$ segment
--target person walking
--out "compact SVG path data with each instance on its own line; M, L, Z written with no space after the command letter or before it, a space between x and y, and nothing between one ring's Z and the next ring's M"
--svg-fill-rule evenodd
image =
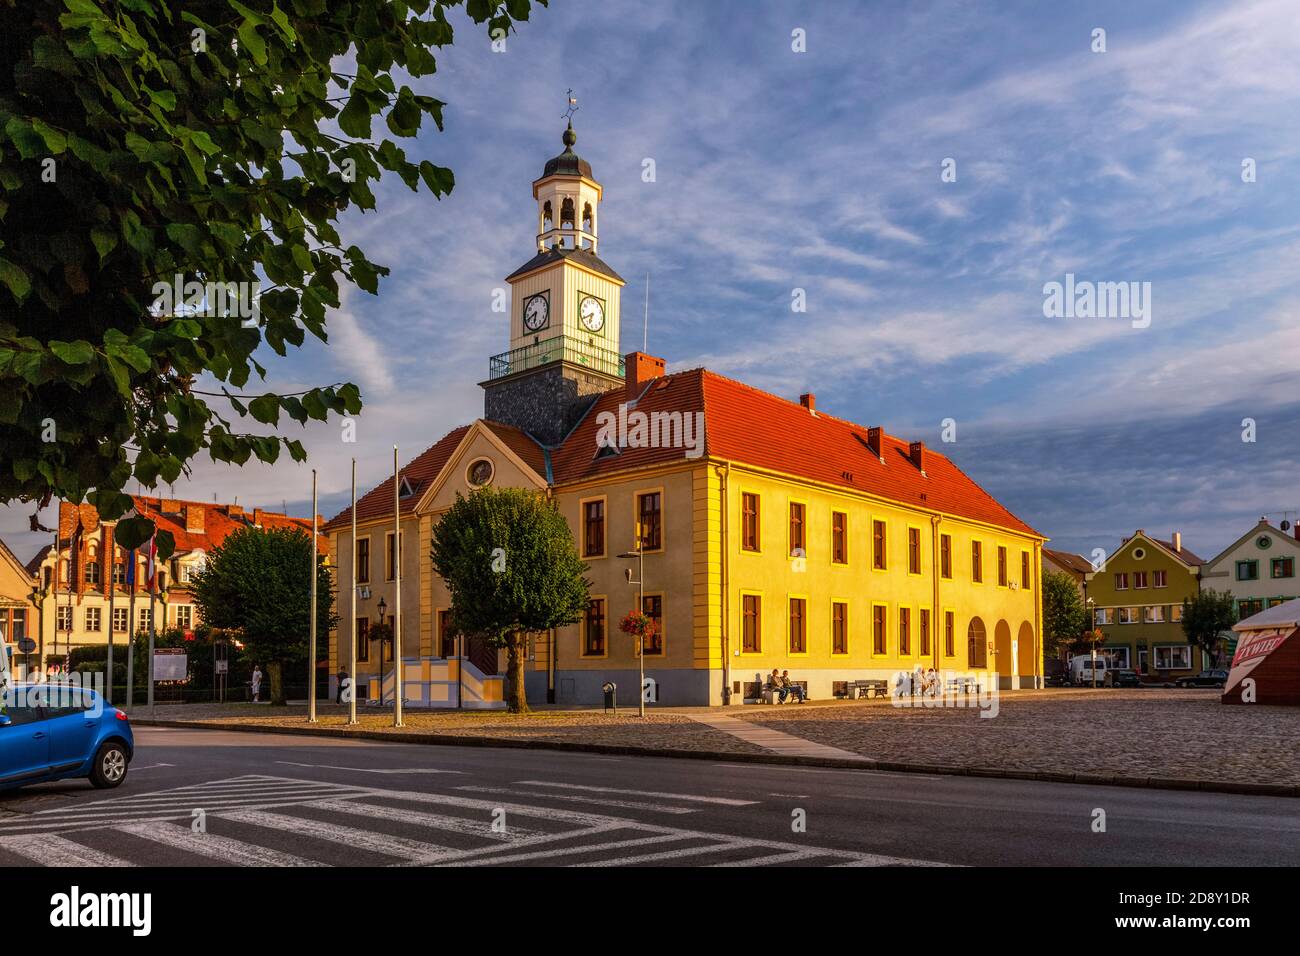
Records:
M252 672L250 681L252 700L254 702L260 702L260 689L263 676L259 665L255 664Z

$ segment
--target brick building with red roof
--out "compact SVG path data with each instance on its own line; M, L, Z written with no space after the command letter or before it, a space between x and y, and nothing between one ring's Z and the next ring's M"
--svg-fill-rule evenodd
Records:
M809 393L791 401L702 368L667 373L663 358L619 351L621 276L597 255L601 186L574 150L577 135L569 128L561 152L532 185L537 210L536 253L506 278L512 288L508 351L489 359L484 417L447 433L390 478L357 500L356 593L349 597L353 560L350 508L326 525L337 560L341 628L331 639L331 674L350 665L354 634L360 693L371 699L392 700L392 649L368 638L383 606L387 625L397 604L395 562L400 559L403 613L400 642L406 698L419 706L500 706L497 653L449 632L449 593L430 567L433 526L458 495L486 485L531 488L550 497L569 521L590 582L590 608L581 624L529 637L527 687L531 700L595 704L607 679L635 700L642 660L616 622L638 605L660 625L642 655L652 698L671 704L735 704L758 697L772 669L786 670L815 697L845 694L917 669L970 672L1004 687L1035 686L1042 674L1040 582L1043 538L938 450L826 413ZM643 584L632 586L625 571L643 568ZM394 545L394 507L402 532Z
M111 632L114 642L124 645L130 627L131 597L135 596L135 630L148 629L151 614L156 612L158 628L192 629L201 621L189 585L190 575L203 567L208 554L236 530L244 527L296 529L310 535L312 521L258 508L246 509L237 505L135 495L132 513L150 518L158 530L171 533L176 547L168 559L154 561L154 577L149 576L148 544L134 553L138 568L133 583L128 583L127 564L130 555L114 543L115 521L101 521L94 505L59 502L58 543L46 546L26 565L33 584L45 593L38 605L37 627L27 632L38 640L39 652L50 664L60 660L75 646L107 644ZM328 556L329 537L319 534L319 548ZM150 591L157 597L151 612Z

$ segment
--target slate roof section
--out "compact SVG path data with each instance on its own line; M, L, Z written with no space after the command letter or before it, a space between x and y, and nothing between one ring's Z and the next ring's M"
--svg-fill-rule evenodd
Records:
M621 283L625 281L616 271L591 251L579 248L565 248L557 246L538 253L530 260L506 277L507 282L535 270L566 259Z

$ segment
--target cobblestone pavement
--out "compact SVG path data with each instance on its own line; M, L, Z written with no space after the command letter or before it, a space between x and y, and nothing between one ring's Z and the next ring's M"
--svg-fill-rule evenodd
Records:
M737 753L762 753L767 751L726 733L698 723L683 714L668 712L650 713L644 721L633 710L611 715L596 711L539 710L522 717L498 711L476 712L427 712L409 708L404 712L404 728L392 728L392 711L358 711L359 729L405 734L432 733L472 737L508 738L638 747L657 750L723 751ZM153 716L159 720L199 720L228 725L240 724L304 727L306 711L304 706L272 708L268 705L194 705L157 707ZM326 704L318 709L318 726L343 729L346 725L346 708ZM137 706L132 715L138 719L148 717L147 708Z
M1300 708L1220 705L1217 690L1134 689L1130 690L1060 690L1005 692L997 700L997 717L981 718L979 708L902 708L884 700L712 708L661 708L643 721L632 711L609 716L599 711L540 710L522 717L500 712L430 713L407 709L404 729L391 728L391 712L362 711L361 728L402 734L425 733L625 746L649 749L760 753L770 751L691 718L724 714L816 743L880 761L952 767L1300 785ZM155 715L160 720L203 720L223 724L271 724L293 728L304 724L305 707L274 708L263 705L157 707ZM346 710L331 704L320 706L320 727L344 727ZM140 706L134 716L147 716Z
M1218 690L1171 690L1144 688L1128 690L1005 692L998 697L997 717L981 718L978 708L927 709L894 707L888 700L841 703L829 706L744 707L736 716L797 736L879 760L936 765L1065 773L1111 774L1124 777L1171 778L1300 785L1300 708L1221 705Z

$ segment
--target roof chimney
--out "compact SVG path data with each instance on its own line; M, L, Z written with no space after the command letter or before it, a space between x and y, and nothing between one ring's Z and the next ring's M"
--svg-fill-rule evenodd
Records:
M869 448L877 457L883 463L884 462L882 448L883 429L879 426L868 427L867 434L867 443Z
M799 403L811 412L815 413L816 409L816 401L814 393L802 393L799 398Z
M633 399L640 394L647 383L656 378L664 376L666 360L640 351L634 351L625 356L625 374L626 392L628 399Z
M1172 543L1175 551L1181 553L1182 547L1181 533L1175 530L1172 535Z
M926 475L925 464L925 446L923 441L914 441L909 444L909 457L919 470L924 477Z
M184 507L186 531L190 533L205 533L205 506L188 502Z
M264 516L266 513L263 509L255 508L253 514L253 524L260 527L264 522Z
M242 506L234 504L230 504L226 506L227 515L232 518L242 518L244 513Z

